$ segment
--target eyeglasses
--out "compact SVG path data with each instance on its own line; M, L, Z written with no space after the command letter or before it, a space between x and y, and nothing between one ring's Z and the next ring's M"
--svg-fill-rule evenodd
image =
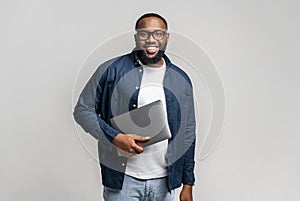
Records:
M152 35L152 37L156 40L160 40L164 39L165 36L167 32L165 31L158 30L151 32L144 30L139 30L138 29L137 34L139 40L144 40L142 41L149 39L150 35Z

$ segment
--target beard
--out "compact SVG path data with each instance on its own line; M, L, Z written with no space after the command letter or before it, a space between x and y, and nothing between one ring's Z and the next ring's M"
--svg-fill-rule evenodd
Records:
M157 53L154 57L148 57L143 49L144 48L136 48L139 47L138 43L135 49L136 54L140 61L145 65L157 64L162 58L164 54L167 47L167 43L163 43L165 44L159 44L159 49ZM147 45L149 44L144 44Z
M165 51L163 50L159 50L157 54L153 57L148 57L144 51L145 50L136 50L137 57L138 57L141 62L145 65L154 64L158 63L162 58L164 54Z

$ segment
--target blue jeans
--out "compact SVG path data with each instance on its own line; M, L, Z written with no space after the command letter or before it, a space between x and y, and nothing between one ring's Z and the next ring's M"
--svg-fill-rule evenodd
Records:
M123 186L122 190L117 190L109 188L104 186L103 193L103 197L105 201L173 201L174 199L174 190L172 190L170 194L170 192L168 192L167 185L167 177L155 179L143 180L138 179L125 175Z

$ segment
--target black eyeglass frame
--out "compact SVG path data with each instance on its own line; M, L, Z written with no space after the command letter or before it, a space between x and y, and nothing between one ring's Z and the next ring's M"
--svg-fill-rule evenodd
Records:
M139 40L144 41L148 40L150 37L151 34L152 36L155 40L162 40L166 37L164 36L169 32L161 30L156 30L152 32L145 30L135 30L138 32L136 33ZM140 33L142 33L142 32L147 34L147 37L143 39L141 38ZM162 33L162 37L161 38L157 38L157 36L155 36L155 33L159 33L160 32Z

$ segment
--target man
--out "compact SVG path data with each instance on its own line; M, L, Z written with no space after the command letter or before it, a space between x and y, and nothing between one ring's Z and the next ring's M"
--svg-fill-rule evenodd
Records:
M74 118L84 129L98 140L98 151L104 188L103 196L106 201L137 201L141 200L166 201L174 200L174 189L183 185L180 195L180 201L192 201L192 187L194 183L195 122L192 85L188 76L179 68L173 64L164 53L169 39L168 26L166 20L158 14L152 13L146 13L137 20L135 28L136 32L134 36L136 44L135 48L131 53L115 58L100 65L85 87L80 96L74 111ZM137 144L149 141L148 137L142 137L137 133L122 133L111 126L110 119L114 116L147 104L160 99L164 106L169 128L172 134L171 138L143 148Z

